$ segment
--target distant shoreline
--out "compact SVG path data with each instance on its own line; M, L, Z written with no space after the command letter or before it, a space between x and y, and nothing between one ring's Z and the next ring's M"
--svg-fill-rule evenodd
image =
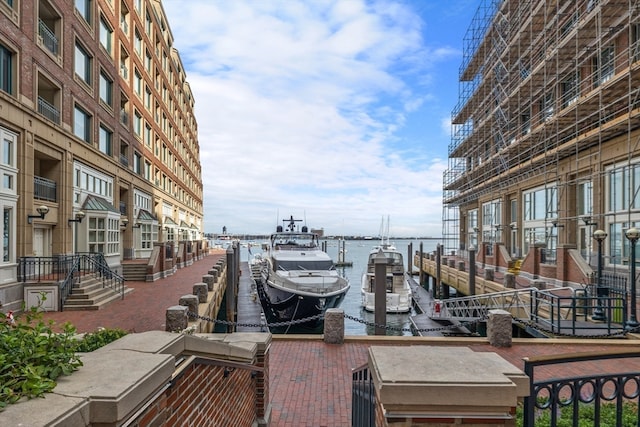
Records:
M206 239L213 240L268 240L271 235L257 235L241 234L233 235L227 234L229 235L207 235ZM380 237L358 236L322 236L319 238L326 240L334 240L363 241L379 241ZM396 237L390 236L388 240L443 240L443 237Z

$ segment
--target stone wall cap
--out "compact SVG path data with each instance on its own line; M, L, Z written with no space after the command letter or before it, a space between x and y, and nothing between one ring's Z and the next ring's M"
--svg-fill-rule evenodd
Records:
M510 377L524 374L515 367L494 353L477 353L466 347L447 347L413 346L400 348L388 346L380 347L372 346L369 350L369 365L380 401L384 406L403 405L452 405L452 396L465 396L460 402L467 406L490 407L510 407L516 404L518 387Z
M3 425L12 426L90 426L89 420L90 402L87 398L65 396L61 395L55 390L51 393L47 393L43 399L23 399L19 403L8 405L3 411L1 416Z

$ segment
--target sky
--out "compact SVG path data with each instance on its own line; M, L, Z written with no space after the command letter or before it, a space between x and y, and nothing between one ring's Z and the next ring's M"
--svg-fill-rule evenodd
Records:
M204 232L221 233L224 226L232 234L269 234L290 215L312 228L324 229L325 235L379 236L382 219L390 219L389 234L395 237L436 237L442 234L442 177L447 165L451 113L458 100L458 80L464 38L480 0L163 0L164 9L194 97L204 192Z

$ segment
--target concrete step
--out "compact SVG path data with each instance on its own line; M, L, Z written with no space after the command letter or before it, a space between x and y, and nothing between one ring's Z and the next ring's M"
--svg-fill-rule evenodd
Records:
M87 275L82 277L81 281L73 286L70 294L64 304L64 310L98 310L111 302L122 298L121 294L108 287L104 286L101 278ZM134 290L125 287L125 295Z

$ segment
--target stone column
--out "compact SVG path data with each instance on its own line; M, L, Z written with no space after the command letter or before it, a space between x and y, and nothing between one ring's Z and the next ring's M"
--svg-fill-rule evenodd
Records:
M324 320L324 342L330 344L344 344L344 310L336 308L326 309Z
M187 313L188 309L186 306L180 305L169 307L166 311L166 320L165 331L170 332L178 332L182 331L186 329L188 325L188 317Z
M490 345L497 347L512 347L512 316L508 311L497 309L489 311L489 317L487 323L487 335Z
M206 283L202 282L200 283L195 283L193 286L193 294L197 296L198 298L198 302L201 303L206 303L208 298L208 286Z

